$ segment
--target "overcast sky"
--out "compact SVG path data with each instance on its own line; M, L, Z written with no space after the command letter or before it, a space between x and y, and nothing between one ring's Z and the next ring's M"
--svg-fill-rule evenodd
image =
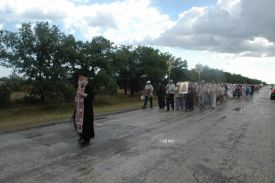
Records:
M275 44L275 11L273 10L275 6L275 0L119 0L9 0L0 0L0 29L16 31L22 22L29 22L34 23L38 21L48 21L59 26L63 32L74 34L78 39L91 41L92 37L101 35L118 44L147 45L160 49L162 51L168 51L174 55L188 61L189 69L193 68L195 64L200 63L213 68L222 69L228 72L235 73L269 82L275 83ZM0 76L5 76L10 74L10 70L1 67L0 70Z

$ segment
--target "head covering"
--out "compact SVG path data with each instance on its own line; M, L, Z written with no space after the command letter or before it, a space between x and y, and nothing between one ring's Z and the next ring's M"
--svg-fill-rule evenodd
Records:
M74 74L76 79L83 78L83 77L88 78L88 71L82 70L84 69L81 69L77 70Z
M145 83L150 84L151 84L151 81L149 80Z

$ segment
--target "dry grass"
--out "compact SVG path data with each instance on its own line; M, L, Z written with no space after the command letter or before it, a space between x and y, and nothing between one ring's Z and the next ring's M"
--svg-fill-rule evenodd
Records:
M0 131L8 131L11 129L19 129L48 123L52 123L53 121L66 120L64 119L70 120L74 110L72 104L66 104L61 107L55 108L50 108L45 106L39 105L25 106L27 105L15 105L10 108L6 109L0 109ZM122 96L118 97L102 96L97 96L94 105L94 109L95 115L103 113L113 112L133 108L141 107L142 103L138 97L128 97Z

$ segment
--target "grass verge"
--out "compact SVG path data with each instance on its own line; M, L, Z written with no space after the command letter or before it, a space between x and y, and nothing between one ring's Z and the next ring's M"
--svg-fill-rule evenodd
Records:
M58 107L50 107L42 105L31 105L25 106L27 105L14 105L7 109L0 109L0 132L14 130L31 127L63 120L70 120L74 110L73 104L63 104ZM142 101L141 101L136 97L119 97L101 96L97 96L94 102L94 111L95 115L106 113L119 111L129 109L138 108L142 105Z

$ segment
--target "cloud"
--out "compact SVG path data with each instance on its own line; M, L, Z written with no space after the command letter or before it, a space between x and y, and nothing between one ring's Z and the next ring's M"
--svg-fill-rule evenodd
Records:
M267 0L263 1L255 0L219 0L214 7L201 7L193 8L180 14L178 19L175 25L164 33L157 39L151 42L151 44L184 48L184 49L205 50L221 53L232 53L241 56L250 56L263 57L275 56L274 48L275 34L274 30L275 28L275 12L273 8L275 5L275 0Z
M83 0L26 0L22 1L14 0L1 0L0 7L0 28L12 24L16 25L24 22L49 21L60 26L62 30L68 33L76 33L84 39L90 39L95 36L103 36L116 43L129 44L145 44L175 47L192 50L205 50L213 52L234 54L240 56L249 56L264 57L275 56L274 48L275 34L275 11L272 10L275 5L275 0L218 0L214 6L194 7L179 14L177 20L173 21L168 14L162 14L157 7L153 7L151 0L136 0L112 1L112 3L99 3L103 1L91 1Z
M4 20L8 22L18 21L22 21L22 22L34 20L38 21L45 20L62 20L67 14L67 8L72 7L73 5L74 4L66 0L50 0L52 1L44 0L28 0L24 1L10 0L1 0L0 13L1 17L0 20L2 21Z
M14 24L21 22L49 21L61 23L66 32L79 32L86 39L90 39L95 36L103 36L117 43L132 43L147 40L152 40L158 38L159 35L174 25L174 23L167 14L161 14L157 8L151 6L150 0L134 0L114 1L111 3L89 3L88 1L70 0L26 0L22 1L10 0L1 0L0 11L0 22L14 22Z
M87 5L78 8L80 12L76 15L72 16L65 20L66 27L79 27L84 34L84 36L88 39L96 35L101 35L117 43L130 43L139 42L147 39L150 40L155 39L162 33L174 25L174 22L170 20L168 15L161 14L158 9L150 6L150 0L129 0L125 1L117 1L110 4L103 4Z

